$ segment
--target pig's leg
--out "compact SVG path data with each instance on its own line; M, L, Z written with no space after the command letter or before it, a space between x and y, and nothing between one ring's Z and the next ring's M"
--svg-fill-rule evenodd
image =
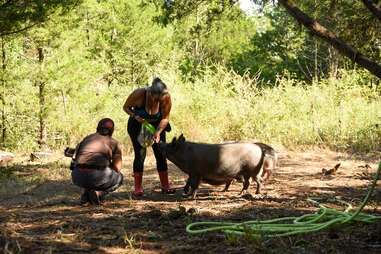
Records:
M262 179L260 175L261 174L257 174L257 175L254 179L257 184L257 187L256 194L260 194L262 186Z
M195 189L194 191L193 189L192 198L193 199L195 199L197 194L197 189Z
M240 193L239 195L240 195L244 192L246 192L250 184L250 180L249 182L250 177L248 176L244 176L243 188Z
M267 159L266 158L263 165L263 169L262 176L263 182L267 181L270 177L272 172L271 164L273 164Z
M190 194L192 195L192 199L195 199L197 194L197 190L198 190L201 179L199 176L192 176L192 174L189 178L189 180L191 188L191 192Z
M262 176L264 176L263 179L264 183L266 181L271 177L272 173L271 169L266 168L265 170L264 168L264 172Z
M183 189L185 195L186 193L186 195L189 194L190 184L191 184L190 181L190 177L189 176L186 182L186 184Z
M232 180L230 180L226 182L225 187L222 191L223 192L229 191L228 190L232 182Z

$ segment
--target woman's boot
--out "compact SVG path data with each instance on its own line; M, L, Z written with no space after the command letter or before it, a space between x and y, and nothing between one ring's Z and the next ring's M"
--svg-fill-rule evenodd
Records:
M168 172L166 171L158 171L161 184L162 193L167 194L171 194L175 193L175 189L170 188L168 177Z
M134 172L134 189L135 189L133 193L134 196L142 196L144 192L143 193L142 182L143 172Z

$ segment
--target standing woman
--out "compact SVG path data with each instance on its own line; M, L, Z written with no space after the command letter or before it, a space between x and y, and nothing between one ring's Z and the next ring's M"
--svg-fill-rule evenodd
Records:
M147 121L153 125L156 129L155 133L153 134L154 144L152 145L161 184L162 192L168 194L176 192L175 190L170 188L169 184L167 171L168 169L166 158L159 150L158 143L160 141L166 142L166 132L171 130L169 123L169 116L171 108L171 97L164 82L159 78L155 78L150 87L136 89L129 95L123 107L124 111L129 115L128 126L127 130L132 142L134 150L134 159L133 166L135 189L133 193L136 196L142 196L143 194L142 181L145 157L146 157L146 149L142 147L138 141L138 136L142 127L142 122Z

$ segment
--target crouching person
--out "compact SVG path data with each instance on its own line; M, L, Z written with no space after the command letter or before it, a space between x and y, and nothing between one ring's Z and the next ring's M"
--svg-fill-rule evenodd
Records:
M72 180L74 184L85 189L81 197L81 204L85 204L89 202L95 205L99 205L104 199L105 195L116 190L122 184L123 176L121 173L122 161L122 153L119 143L112 136L114 129L114 122L109 118L103 118L98 124L96 133L91 134L86 137L77 145L73 161Z

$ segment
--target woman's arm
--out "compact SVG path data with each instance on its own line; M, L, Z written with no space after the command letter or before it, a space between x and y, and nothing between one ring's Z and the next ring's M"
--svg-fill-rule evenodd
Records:
M117 172L120 172L122 168L122 150L119 143L117 143L115 147L115 151L113 151L112 159L111 168Z
M129 95L125 102L123 106L123 110L129 115L134 118L139 122L143 122L145 120L140 117L135 115L135 114L132 109L134 107L140 106L140 105L144 99L144 89L136 89Z
M162 117L161 121L160 122L154 135L154 140L155 142L159 142L160 138L160 134L167 126L169 122L169 117L172 105L171 98L170 94L167 94L162 97L160 102L160 106Z
M122 158L120 157L116 158L112 161L112 163L111 168L117 172L120 172L122 168Z

